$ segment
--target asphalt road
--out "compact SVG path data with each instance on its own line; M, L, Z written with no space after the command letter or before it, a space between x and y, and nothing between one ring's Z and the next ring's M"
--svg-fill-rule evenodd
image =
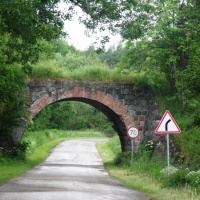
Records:
M141 193L127 188L122 184L108 175L103 166L101 158L95 146L97 142L101 141L101 139L79 139L77 140L69 140L61 143L55 148L45 162L42 163L18 178L8 181L7 183L0 187L0 200L147 200L148 198Z

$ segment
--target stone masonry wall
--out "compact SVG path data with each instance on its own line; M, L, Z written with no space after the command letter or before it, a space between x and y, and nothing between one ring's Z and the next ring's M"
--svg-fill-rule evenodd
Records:
M123 151L127 151L131 149L131 142L126 133L127 129L128 128L133 125L138 127L140 131L140 137L136 140L134 140L135 146L137 148L143 143L155 137L155 130L157 123L156 123L160 118L159 113L158 106L153 95L151 91L147 86L143 86L137 87L132 84L128 84L106 83L80 82L61 80L29 80L28 85L29 89L27 94L30 99L30 117L31 119L46 106L52 103L64 100L76 100L85 102L94 106L100 110L109 117L110 120L114 122L114 127L118 133L120 138ZM18 140L21 140L20 136L18 136Z

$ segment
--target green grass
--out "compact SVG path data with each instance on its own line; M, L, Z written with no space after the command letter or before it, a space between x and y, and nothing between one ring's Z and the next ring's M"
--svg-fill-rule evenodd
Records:
M104 165L109 174L114 177L120 180L124 184L128 187L132 188L145 193L147 195L152 199L159 200L200 200L200 195L197 195L195 189L188 186L182 187L173 187L175 188L165 186L164 182L167 182L167 178L166 175L160 174L160 170L164 167L165 163L162 161L157 162L156 160L150 161L146 161L142 158L135 162L132 168L126 162L122 165L116 165L116 159L118 154L120 150L119 142L115 138L114 141L104 142L97 145L99 151L103 159Z
M124 83L132 83L139 84L137 83L143 84L144 82L144 74L140 74L140 75L134 73L124 74L120 73L117 69L111 69L108 67L102 64L97 64L93 66L85 66L76 70L70 71L66 69L68 68L62 68L58 66L51 62L39 62L37 65L33 66L33 71L30 77L30 78L45 79L49 78L54 79L62 79L78 81L84 82L88 81L97 82L102 82L100 81L106 82L113 83L111 82Z
M68 138L60 138L46 143L37 148L34 153L30 154L25 160L16 159L4 157L0 157L0 164L1 162L0 169L0 186L8 180L16 177L22 174L28 170L32 168L38 164L44 161L47 156L48 156L52 149L54 147L61 142L67 139Z
M20 175L24 173L28 170L32 168L42 162L47 158L53 147L54 147L61 142L68 139L79 138L94 138L105 137L102 133L98 132L94 132L88 131L87 132L75 131L45 130L44 131L30 132L26 132L23 138L23 141L31 141L30 146L27 152L27 156L25 160L16 159L4 157L0 155L0 185L1 185L7 181Z

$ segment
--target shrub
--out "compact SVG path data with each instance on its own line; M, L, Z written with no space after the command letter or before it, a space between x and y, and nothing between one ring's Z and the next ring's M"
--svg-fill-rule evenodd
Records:
M107 137L112 137L116 134L115 130L111 127L108 127L104 129L103 132Z
M4 154L9 157L20 159L25 159L26 153L26 151L30 144L29 142L23 142L20 144L16 145L11 148L10 148L7 150L5 150Z
M166 186L174 187L178 187L185 186L188 182L186 176L188 174L189 170L186 168L181 168L177 170L176 170L170 174L170 175L167 181L166 182Z
M127 166L125 167L130 166L131 156L131 152L122 152L118 153L118 154L116 158L115 157L114 164L116 165L125 166Z
M5 138L12 133L13 128L15 128L19 126L21 126L22 120L19 120L26 118L27 111L25 107L26 103L27 103L27 99L24 95L26 89L26 85L25 80L26 76L22 70L21 69L19 65L7 66L9 65L2 65L4 66L0 66L0 118L0 136L4 137ZM2 138L0 141L0 146L4 146L5 141Z
M192 186L194 187L198 187L199 189L200 185L200 170L196 171L193 171L189 172L186 176L187 183Z

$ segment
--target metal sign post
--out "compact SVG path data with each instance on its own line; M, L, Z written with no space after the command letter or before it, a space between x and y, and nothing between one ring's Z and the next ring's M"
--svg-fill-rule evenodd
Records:
M131 158L131 168L133 165L133 161L134 147L134 142L132 138L131 143L132 147Z
M133 165L133 161L134 147L134 139L136 139L139 135L140 133L138 128L134 126L132 126L128 129L127 134L128 136L131 140L131 168Z
M169 143L169 134L167 134L167 174L168 178L170 174L170 156Z

